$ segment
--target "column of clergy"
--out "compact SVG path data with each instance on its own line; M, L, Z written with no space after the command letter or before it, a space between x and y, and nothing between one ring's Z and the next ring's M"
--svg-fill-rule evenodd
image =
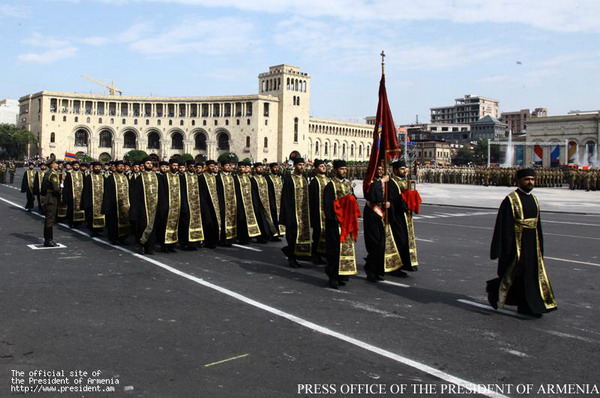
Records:
M295 158L291 170L277 163L270 164L208 160L204 162L170 160L157 162L148 158L132 164L123 161L82 163L78 161L58 162L58 168L30 162L23 177L21 189L27 196L26 210L31 211L36 204L43 214L47 194L44 182L54 176L60 187L55 220L66 222L72 228L88 227L92 237L106 235L111 244L127 245L133 236L139 254L152 255L159 247L161 252L172 253L178 249L191 251L206 248L229 247L233 245L264 244L284 238L287 244L282 250L290 267L300 267L303 260L325 265L330 287L336 289L347 284L348 276L358 274L355 246L358 238L358 219L361 215L351 181L347 179L348 167L344 160L333 160L333 169L329 171L325 161L316 159L313 163L313 175L309 180L304 159ZM404 163L400 161L393 164L393 175L385 176L380 166L371 186L365 208L365 237L368 254L365 268L369 281L376 282L383 279L385 272L406 278L404 270L415 271L418 265L412 216L401 194L408 189L407 170ZM45 240L51 240L52 232L46 225Z

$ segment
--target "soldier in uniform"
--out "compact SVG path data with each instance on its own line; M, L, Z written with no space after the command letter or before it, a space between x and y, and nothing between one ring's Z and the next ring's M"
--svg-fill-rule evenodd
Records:
M10 184L13 184L14 182L14 178L16 170L16 167L13 161L10 161L8 164L8 169L10 180Z
M29 162L28 167L23 176L21 187L21 192L26 194L27 201L25 207L26 211L30 213L34 205L34 196L35 178L37 173L34 169L35 165L33 162Z
M59 246L53 241L53 226L56 222L58 205L61 193L61 183L57 171L58 165L54 160L50 160L48 163L49 170L44 175L42 183L41 194L45 197L44 204L44 212L45 216L44 225L44 247L55 247Z
M7 169L5 164L4 161L0 161L0 184L5 184L6 182L6 175Z

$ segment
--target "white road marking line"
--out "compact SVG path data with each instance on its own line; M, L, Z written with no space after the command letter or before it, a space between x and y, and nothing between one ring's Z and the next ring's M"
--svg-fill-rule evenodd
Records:
M551 233L545 232L542 234L547 235L558 236L563 237L567 237L581 239L585 239L600 240L600 238L598 238L586 236L571 235L561 234Z
M436 217L429 215L422 215L418 217L423 218L430 218L428 219L432 218L436 218Z
M594 224L584 223L572 222L560 221L544 220L543 223L548 223L565 224L570 225L589 226L600 227L600 224Z
M495 398L508 398L487 388L482 391L476 390L476 383L470 382L424 364L370 344L317 324L262 303L230 290L206 281L202 279L186 273L154 259L149 258L122 247L113 245L105 241L98 238L92 238L94 240L148 262L179 276L243 302L288 320L304 327L335 338L384 357L429 374L435 377L460 386L466 390L476 392L482 395ZM1 197L0 200L22 209L24 208L16 204ZM80 230L72 229L81 235L90 236Z
M377 282L378 283L386 284L396 286L407 288L409 288L412 286L396 282L388 281L389 280L386 280ZM356 277L366 279L366 274L364 274L360 273L362 274L357 274Z
M531 357L531 356L522 352L511 349L505 348L501 348L501 350L513 355L521 357Z
M556 331L549 330L535 329L555 336L567 338L575 339L583 341L590 343L598 343L598 341L584 337Z
M515 317L522 319L532 319L532 317L520 314L516 312L510 311L503 309L499 309L495 310L491 306L483 304L473 301L462 299L458 299L459 302L470 305L480 308L489 310Z
M255 248L248 246L236 244L233 244L232 246L240 248L257 252L262 252L263 250Z
M435 243L435 241L421 238L416 238L417 241L422 241L431 243Z
M441 213L434 213L434 215L436 218L440 218L453 217L453 215L449 215Z
M580 264L590 265L595 266L599 266L600 268L600 264L596 263L587 262L560 258L544 256L544 259L546 259L558 261L568 262Z

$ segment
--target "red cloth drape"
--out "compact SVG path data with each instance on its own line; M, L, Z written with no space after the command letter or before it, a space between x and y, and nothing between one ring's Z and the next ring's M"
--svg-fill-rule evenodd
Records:
M422 202L422 200L418 191L414 190L407 190L402 193L402 196L404 200L407 204L408 209L413 212L417 214L419 214L420 210L420 206Z
M341 227L340 238L340 242L346 242L348 235L351 235L357 242L359 229L358 220L361 214L358 203L354 195L350 194L334 201L334 210Z

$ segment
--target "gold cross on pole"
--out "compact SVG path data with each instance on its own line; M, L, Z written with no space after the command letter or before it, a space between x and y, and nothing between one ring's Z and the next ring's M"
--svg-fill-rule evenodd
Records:
M382 74L384 73L385 57L386 56L383 50L382 51L380 55L382 59L381 63L382 69Z

